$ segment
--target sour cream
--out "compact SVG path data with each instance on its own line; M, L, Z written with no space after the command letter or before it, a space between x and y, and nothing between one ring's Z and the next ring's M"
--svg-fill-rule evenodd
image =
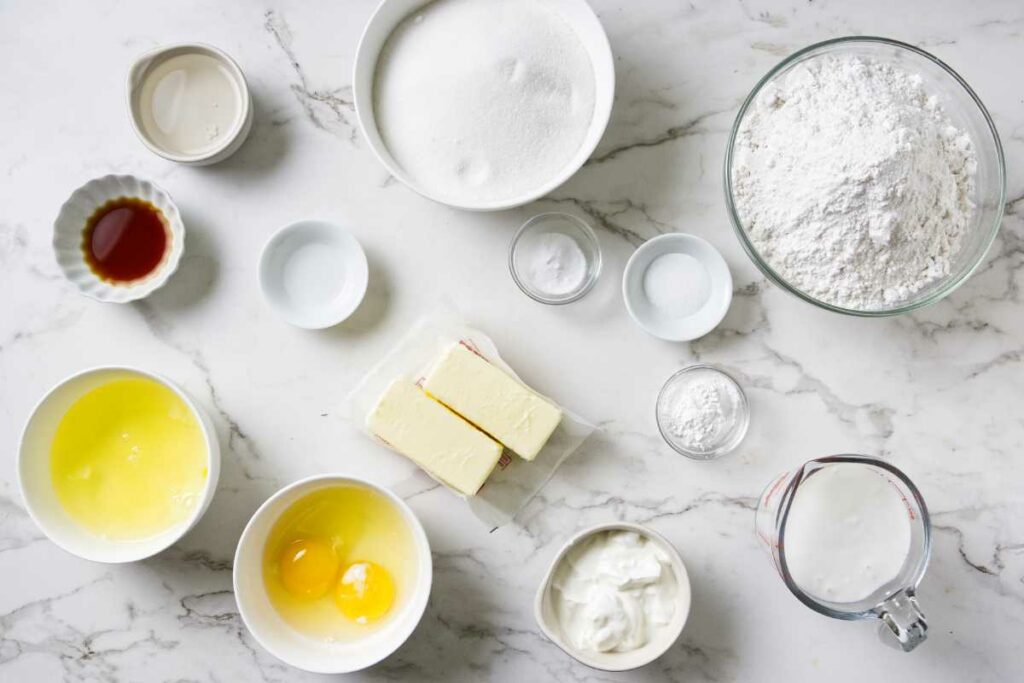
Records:
M667 627L672 619L677 601L678 583L667 554L651 540L633 531L612 530L598 533L581 542L564 556L555 571L552 581L552 604L564 636L573 646L581 650L597 652L626 652L641 648L656 637L658 631Z

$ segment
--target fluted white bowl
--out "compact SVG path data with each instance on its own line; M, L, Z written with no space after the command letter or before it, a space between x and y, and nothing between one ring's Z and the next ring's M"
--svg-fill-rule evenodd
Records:
M53 246L57 262L64 274L84 295L102 302L124 303L144 298L164 284L177 268L184 250L185 231L178 209L168 193L152 182L132 176L109 175L94 179L75 190L61 208L54 225ZM156 207L162 214L169 233L169 244L162 261L153 272L141 279L127 283L108 282L100 278L89 266L83 249L84 233L89 218L106 203L124 197L140 199Z

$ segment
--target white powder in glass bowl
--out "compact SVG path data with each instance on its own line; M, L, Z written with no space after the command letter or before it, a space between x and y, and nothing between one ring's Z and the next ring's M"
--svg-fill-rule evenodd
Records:
M849 309L883 310L903 303L935 281L949 274L974 214L973 198L977 158L969 135L955 126L921 76L877 59L857 56L821 55L807 59L761 91L746 114L736 137L732 176L734 205L752 243L765 262L785 281L818 300Z
M737 385L729 376L711 366L696 366L680 372L669 379L658 398L657 419L662 434L671 444L693 454L720 455L738 444L748 423L748 406Z

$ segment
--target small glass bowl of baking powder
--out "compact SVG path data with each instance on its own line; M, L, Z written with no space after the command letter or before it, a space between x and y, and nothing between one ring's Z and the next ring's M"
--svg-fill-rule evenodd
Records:
M554 305L565 304L578 300L593 288L601 271L602 257L598 240L592 228L582 220L570 214L551 212L535 216L522 225L514 236L509 248L509 268L516 285L529 297L541 303Z
M685 368L673 374L663 386L657 398L656 419L660 433L668 445L680 454L696 460L713 460L734 450L745 437L749 424L749 405L746 395L736 380L723 370L712 365L700 364Z

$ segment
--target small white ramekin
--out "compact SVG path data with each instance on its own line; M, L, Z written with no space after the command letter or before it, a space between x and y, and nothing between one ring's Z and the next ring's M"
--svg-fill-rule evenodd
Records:
M644 526L625 522L616 522L596 525L582 530L565 543L555 556L537 593L534 605L534 615L540 629L550 640L567 654L583 664L602 671L615 672L637 669L652 662L664 654L678 639L687 621L691 603L691 589L688 575L681 556L672 544L661 535ZM597 533L616 530L636 532L659 546L670 559L677 583L677 604L670 624L656 638L637 650L626 652L588 652L577 649L563 636L552 601L552 581L559 565L568 552L579 543Z
M367 291L369 274L367 258L364 251L355 236L340 226L325 221L303 220L281 228L267 241L261 253L258 269L259 286L264 298L273 309L290 324L306 329L324 329L343 322L357 310ZM332 261L334 273L342 274L343 281L330 301L308 301L289 293L284 276L285 265L292 254L301 249L316 249Z
M200 43L184 43L159 47L140 56L132 65L127 76L127 98L130 122L137 136L150 151L168 160L187 165L198 166L210 165L226 159L241 147L251 130L254 110L252 99L244 74L239 66L228 54L213 46ZM178 55L192 53L201 54L211 57L221 63L232 77L239 102L239 113L230 133L221 145L195 154L182 154L160 146L148 136L142 122L139 99L145 77L149 71L165 60Z
M417 517L404 501L388 489L361 478L328 474L309 477L282 488L261 505L249 521L238 543L233 565L233 585L235 597L244 623L259 644L278 659L294 667L314 673L335 674L355 672L376 664L397 650L415 630L426 608L432 583L432 558L428 539ZM263 577L263 554L268 535L281 514L296 501L316 490L335 485L351 485L369 488L384 496L399 510L413 537L418 567L411 596L400 606L400 611L382 628L357 641L346 643L317 640L299 633L282 619L270 601Z
M131 367L109 366L85 370L69 377L49 391L37 404L23 430L18 455L18 472L20 489L29 515L49 539L67 552L88 560L106 563L123 563L141 560L161 552L179 540L199 521L211 502L218 482L220 467L220 448L214 427L206 414L187 393L172 381L160 375ZM206 447L207 477L200 499L189 517L161 533L145 539L130 541L104 539L83 529L68 516L56 495L52 484L51 465L51 447L56 430L69 408L86 393L110 381L129 377L141 377L158 382L172 391L185 403L200 426Z
M74 191L61 208L54 224L53 247L56 259L65 277L75 285L82 294L101 302L124 303L144 298L164 284L177 268L184 251L185 230L178 209L168 193L152 182L132 176L109 175L91 180ZM114 283L103 280L91 269L85 258L83 241L85 228L90 217L107 202L124 197L143 200L158 209L163 216L169 235L168 248L163 260L151 274L137 281L126 283Z
M732 277L727 264L717 249L705 240L694 235L683 233L665 233L644 242L629 259L623 273L622 290L625 305L630 316L637 324L651 335L667 341L690 341L706 335L721 323L728 311L732 300ZM649 266L661 256L674 253L685 254L694 258L706 268L710 282L709 297L702 307L688 316L672 317L659 310L648 299L644 291L644 276Z

